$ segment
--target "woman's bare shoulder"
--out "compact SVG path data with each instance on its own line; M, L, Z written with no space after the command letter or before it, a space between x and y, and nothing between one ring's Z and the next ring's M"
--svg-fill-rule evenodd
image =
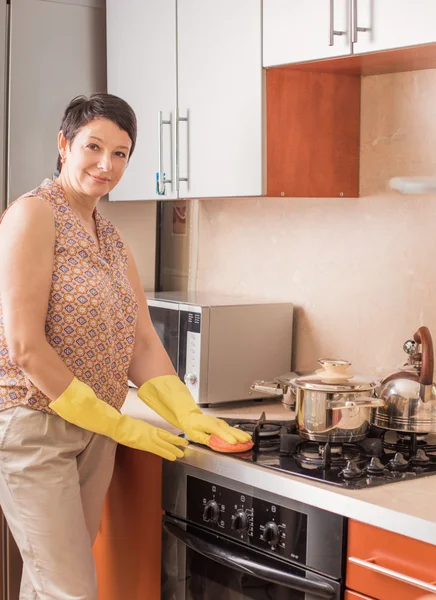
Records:
M55 225L53 212L51 207L47 201L39 197L25 196L16 200L12 203L4 214L0 226L1 233L0 237L7 236L25 235L32 239L43 238L47 235L47 241L51 244L55 236Z

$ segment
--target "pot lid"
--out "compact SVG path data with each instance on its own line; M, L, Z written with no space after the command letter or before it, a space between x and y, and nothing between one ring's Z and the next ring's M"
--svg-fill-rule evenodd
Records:
M334 359L327 358L317 360L322 368L312 374L294 378L290 383L293 387L303 389L327 392L371 392L379 383L367 376L354 374L349 370L351 362L340 359Z

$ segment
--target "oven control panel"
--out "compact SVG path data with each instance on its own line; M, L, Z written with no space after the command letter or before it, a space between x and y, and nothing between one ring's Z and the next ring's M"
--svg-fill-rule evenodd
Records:
M187 480L187 520L239 540L254 547L272 552L284 558L305 564L306 559L307 515L290 509L207 482L188 475Z

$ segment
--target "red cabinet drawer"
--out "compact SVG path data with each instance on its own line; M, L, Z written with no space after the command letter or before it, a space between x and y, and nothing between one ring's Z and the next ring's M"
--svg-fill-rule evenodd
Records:
M436 546L418 541L371 526L350 520L349 524L346 581L347 588L379 600L419 600L432 592L436 600Z

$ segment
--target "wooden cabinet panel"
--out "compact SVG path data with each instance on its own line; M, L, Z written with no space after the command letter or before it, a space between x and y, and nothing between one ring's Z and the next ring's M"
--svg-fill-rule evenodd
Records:
M98 536L93 548L97 569L99 591L98 600L119 600L123 597L127 600L160 600L161 546L161 501L162 459L155 455L119 446L117 452L114 474L108 493Z
M367 596L348 590L346 590L345 593L344 600L373 600L373 599Z
M274 197L280 196L303 197L359 197L359 146L360 124L360 77L331 73L306 72L289 68L267 70L267 195Z
M436 539L434 546L374 527L350 520L349 525L346 581L347 587L378 600L391 600L395 599L408 600L418 600L426 596L425 590L418 586L418 582L423 582L427 584L436 584ZM390 570L390 574L378 572L372 567ZM354 558L365 561L365 564L355 564L351 561ZM414 584L406 582L404 578L412 578L419 581Z

